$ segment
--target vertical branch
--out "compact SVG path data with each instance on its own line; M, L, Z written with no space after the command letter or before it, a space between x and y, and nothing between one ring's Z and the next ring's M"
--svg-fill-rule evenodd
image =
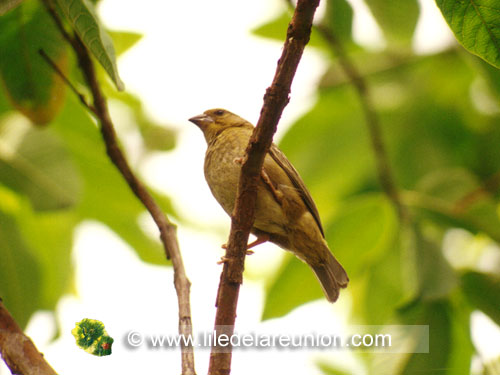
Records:
M341 43L332 31L326 26L318 24L317 29L329 44L333 52L338 58L340 64L345 73L349 78L357 91L368 129L376 161L378 177L383 190L396 209L401 220L407 219L407 211L405 207L402 203L395 183L385 147L382 137L380 122L374 107L369 89L364 79L346 53Z
M187 277L177 239L176 228L164 214L144 185L133 173L119 144L112 120L109 113L106 99L101 90L96 74L94 64L87 49L79 38L68 33L65 29L51 0L43 0L43 2L62 34L72 47L77 57L78 63L87 84L91 91L93 103L90 108L99 121L101 134L105 144L107 155L122 175L132 191L150 213L160 232L160 238L164 248L167 259L171 259L174 271L174 283L178 299L179 318L178 325L179 334L187 338L192 335L192 326L190 306L190 282ZM195 375L193 347L191 343L181 347L182 375Z
M299 0L288 28L284 46L272 84L266 91L260 117L249 142L246 152L246 156L241 169L236 205L232 217L232 225L225 257L225 261L220 281L217 300L217 310L215 322L215 333L216 337L222 333L230 335L234 332L234 326L240 285L242 281L242 277L249 233L254 221L257 192L257 180L261 170L265 156L270 146L280 118L284 108L288 103L291 84L304 49L309 40L314 14L320 0ZM209 375L226 375L230 373L231 365L231 348L225 348L225 352L218 351L216 347L212 347L209 368Z

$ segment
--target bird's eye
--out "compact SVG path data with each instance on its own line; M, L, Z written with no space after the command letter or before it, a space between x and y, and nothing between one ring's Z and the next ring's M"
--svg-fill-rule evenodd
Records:
M217 110L216 112L215 110L215 115L220 116L221 116L225 113L224 112L223 110Z

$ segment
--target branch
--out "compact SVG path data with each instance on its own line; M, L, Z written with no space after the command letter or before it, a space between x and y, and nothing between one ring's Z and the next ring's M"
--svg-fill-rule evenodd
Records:
M376 160L378 177L383 190L395 207L401 220L405 220L408 215L406 208L402 203L395 183L382 137L380 122L374 107L369 89L364 79L354 64L349 58L342 45L330 28L324 25L316 25L317 29L328 43L332 50L339 60L339 62L346 75L349 77L357 92L364 114Z
M0 298L0 351L1 355L12 374L28 374L51 375L56 375L56 373L52 368L45 360L42 353L39 352L29 337L24 334L19 326L5 307Z
M43 49L39 49L39 53L42 57L51 67L63 81L74 93L79 99L82 104L91 112L95 114L96 112L94 107L88 103L84 95L78 91L76 87L72 83L65 75L62 71L57 65L47 54Z
M471 206L481 199L489 197L500 187L500 171L494 174L485 181L477 188L471 191L461 198L455 203L454 210L458 213L463 213L467 211Z
M77 35L70 35L64 28L51 0L42 0L63 35L68 41L76 54L80 68L92 94L94 113L100 124L100 129L106 148L107 155L122 175L133 192L149 212L156 224L160 232L160 238L164 248L167 259L171 259L174 271L174 283L178 299L179 317L179 334L185 337L192 336L192 324L190 306L190 282L187 277L177 239L175 225L171 223L154 200L144 185L133 173L118 143L116 132L108 110L106 98L103 94L97 79L94 65L87 49ZM195 375L193 348L191 344L181 347L182 375Z
M225 257L225 261L220 281L217 299L217 310L215 322L215 332L217 336L222 333L230 335L234 332L234 328L239 290L241 284L249 233L254 221L257 195L257 183L265 156L270 146L280 118L284 108L288 103L291 84L304 49L309 40L314 14L320 0L299 0L291 21L288 27L286 39L283 50L272 84L266 91L260 117L249 142L241 171L235 208L232 217L232 225ZM230 373L231 359L230 347L225 353L218 352L217 347L212 347L209 368L209 375L226 375Z
M454 204L441 198L430 196L420 192L414 191L401 191L401 198L407 207L421 209L434 214L445 217L448 220L453 220L457 226L473 232L483 232L492 239L497 242L500 242L500 235L499 235L496 227L485 225L485 221L480 219L478 216L469 215L465 212L457 210Z

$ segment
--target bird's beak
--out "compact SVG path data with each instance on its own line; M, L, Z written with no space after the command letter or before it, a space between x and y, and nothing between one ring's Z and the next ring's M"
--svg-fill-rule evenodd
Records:
M193 117L189 119L189 121L195 124L203 130L210 124L214 122L213 118L208 115L204 114L202 114Z

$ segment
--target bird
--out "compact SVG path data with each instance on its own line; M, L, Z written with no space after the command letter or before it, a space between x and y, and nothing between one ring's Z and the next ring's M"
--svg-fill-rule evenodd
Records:
M300 175L281 150L273 143L264 159L263 167L258 182L255 220L251 231L256 237L255 241L247 245L249 249L261 243L269 241L292 253L311 268L319 281L327 300L333 303L338 299L340 289L347 287L349 280L347 273L331 252L326 241L318 210ZM193 123L203 132L207 145L204 163L204 175L212 194L227 214L231 217L235 204L242 161L254 127L250 122L227 110L215 107L189 119Z

